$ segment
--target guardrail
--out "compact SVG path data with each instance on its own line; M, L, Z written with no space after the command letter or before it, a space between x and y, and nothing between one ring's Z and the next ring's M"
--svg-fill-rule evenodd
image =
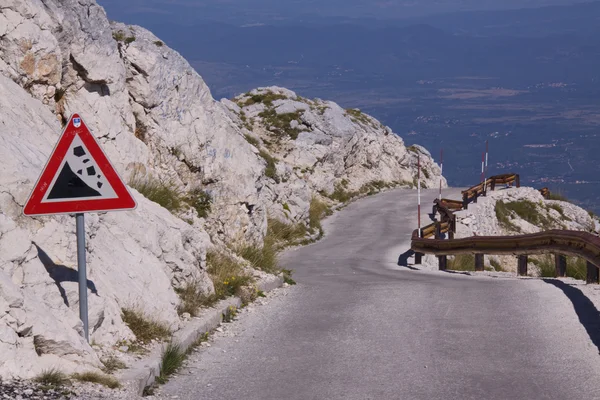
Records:
M438 256L440 270L446 270L447 255L468 254L475 254L475 271L483 271L484 255L513 255L518 256L518 275L527 275L528 255L553 253L555 257L555 277L563 277L566 273L566 255L584 258L587 262L587 283L600 283L600 237L590 233L581 231L557 230L552 230L531 234L511 236L477 236L451 240L431 239L419 238L417 229L413 233L411 246L412 250L419 254L433 254Z
M462 209L467 209L470 202L477 203L478 196L486 196L488 186L492 191L496 189L496 185L501 184L510 185L515 184L516 187L520 187L520 178L519 174L511 173L493 176L474 186L461 192L463 198L462 205Z
M484 271L484 255L513 255L518 256L517 274L527 275L528 255L553 253L555 257L555 277L562 277L566 276L566 255L584 258L587 263L587 283L600 283L600 237L590 233L581 231L553 230L533 234L510 236L476 236L458 239L453 239L456 232L456 216L453 212L468 208L469 201L477 202L477 197L484 194L488 185L494 191L497 184L515 185L520 188L520 178L518 174L509 173L490 177L485 181L462 192L463 201L448 199L435 199L432 214L440 213L440 220L424 227L413 231L411 248L415 253L415 264L421 264L423 254L433 254L438 256L440 270L446 270L448 255L465 254L475 254L475 271ZM550 190L546 187L539 190L546 200L550 195ZM442 240L442 233L448 233L449 240Z

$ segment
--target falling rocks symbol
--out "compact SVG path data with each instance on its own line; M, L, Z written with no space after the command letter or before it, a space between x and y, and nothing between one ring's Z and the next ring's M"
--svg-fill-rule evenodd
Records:
M90 187L74 173L68 163L66 161L51 191L48 196L48 199L60 199L75 198L101 196L99 192Z

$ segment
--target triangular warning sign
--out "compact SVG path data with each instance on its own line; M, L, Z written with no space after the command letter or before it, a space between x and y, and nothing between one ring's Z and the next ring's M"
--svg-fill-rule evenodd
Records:
M136 203L98 143L78 114L74 114L70 119L51 155L26 204L24 210L25 215L65 214L119 210L130 210L136 208Z

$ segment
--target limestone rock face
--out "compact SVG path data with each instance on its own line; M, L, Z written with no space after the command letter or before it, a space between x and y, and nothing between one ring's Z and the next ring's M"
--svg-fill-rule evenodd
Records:
M344 109L334 102L304 99L286 88L269 87L256 89L231 100L221 100L228 109L231 117L240 127L248 140L260 148L262 154L267 153L276 159L276 174L272 174L265 184L275 196L269 196L271 202L287 203L290 196L310 201L310 193L317 192L331 194L337 189L350 193L365 193L387 186L416 186L418 157L422 165L421 187L447 187L446 180L440 176L441 171L428 152L420 146L406 147L402 139L375 119L355 109ZM306 212L287 212L294 219L301 219Z
M72 216L24 217L21 211L68 117L76 112L81 115L125 181L130 183L139 208L132 212L86 214L89 312L91 342L107 349L136 338L121 317L123 308L133 308L178 330L184 322L175 311L181 302L175 291L193 281L207 294L215 290L206 270L206 249L240 242L261 244L267 228L267 216L307 224L311 199L319 193L330 196L336 189L357 194L392 185L415 185L417 154L424 168L423 183L430 187L445 182L426 150L416 146L406 148L402 140L372 118L356 110L344 110L335 103L304 99L284 88L261 89L231 101L215 102L203 80L180 55L145 29L109 22L103 9L92 0L3 0L0 10L0 272L0 377L31 377L48 368L58 367L66 372L102 366L95 350L81 337L82 325L79 321L75 224ZM174 188L185 204L179 209L167 210L135 190L136 182L147 182L153 179ZM192 194L205 201L198 206Z

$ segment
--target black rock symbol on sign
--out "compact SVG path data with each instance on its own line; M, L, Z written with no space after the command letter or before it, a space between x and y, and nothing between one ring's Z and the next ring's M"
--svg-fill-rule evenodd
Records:
M101 193L91 187L82 180L78 175L83 175L84 173L88 176L96 176L96 170L94 166L88 166L85 170L79 169L76 174L72 169L67 161L60 172L47 198L50 200L55 199L64 199L75 198L94 197L101 196ZM85 150L82 146L78 146L73 149L73 155L78 158L86 156ZM98 188L101 188L102 184L101 182L97 182ZM89 162L89 158L82 162L85 163ZM97 178L101 178L99 174Z

